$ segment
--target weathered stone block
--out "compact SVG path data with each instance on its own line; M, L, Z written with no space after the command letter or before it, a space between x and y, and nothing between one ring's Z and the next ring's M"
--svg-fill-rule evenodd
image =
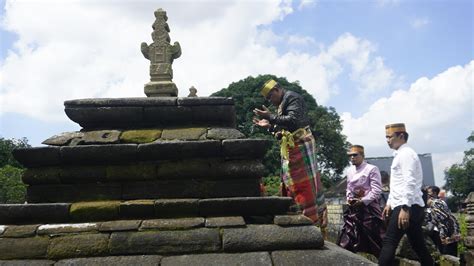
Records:
M26 237L33 237L36 233L36 229L37 229L39 225L9 225L6 229L2 236L3 237L11 237L15 238Z
M47 166L58 165L60 162L60 147L47 146L47 147L22 148L12 150L12 153L15 159L19 162L26 167L34 167Z
M70 216L73 221L91 221L110 220L114 220L119 217L119 213L120 201L94 201L90 202L84 202L72 203L70 211Z
M143 107L123 106L115 106L113 107L88 107L72 108L66 107L65 110L66 115L73 121L79 124L85 129L117 128L141 124L143 120Z
M180 97L176 99L179 106L194 106L213 105L234 105L234 100L230 97Z
M260 189L258 180L250 179L216 180L203 180L203 181L191 179L192 180L173 180L146 182L134 182L123 187L123 199L129 200L134 199L146 199L169 198L207 198L244 196L255 197L260 195Z
M464 239L464 243L466 247L470 248L474 248L474 236L466 236Z
M97 164L127 162L132 162L136 160L137 146L136 144L108 144L104 145L89 145L68 147L68 146L61 147L61 157L63 162L71 164L81 164L86 163Z
M61 167L60 178L61 182L66 184L89 183L93 183L105 180L106 172L106 167L99 165L90 165L76 166L73 165L69 166L65 166Z
M119 221L114 221L102 222L99 227L99 231L103 232L120 231L137 231L142 221L140 220L117 220Z
M2 236L2 235L5 231L7 227L8 226L2 225L0 225L0 236Z
M166 140L201 140L205 139L207 131L207 128L184 128L168 129L164 128L161 137L161 139Z
M211 167L216 171L217 178L251 178L255 179L259 178L263 176L265 172L265 168L263 164L259 161L247 160L233 160L229 161L225 161L223 163L211 162Z
M72 139L82 139L82 138L84 134L83 132L65 132L58 135L55 135L49 138L42 142L42 144L48 145L59 146L65 146L69 144Z
M187 107L179 106L148 106L144 108L144 120L146 124L156 126L172 126L183 125L188 124L192 122L192 112L191 108Z
M119 213L120 217L125 218L146 218L153 217L155 212L154 208L154 200L132 200L130 201L121 202L120 204Z
M84 258L78 258L61 260L56 263L55 266L69 266L73 265L77 266L108 265L131 265L150 266L154 266L159 265L162 258L162 256L154 255L138 255L136 256L112 256L106 257Z
M292 202L292 199L288 197L236 197L233 198L203 199L199 201L199 207L200 215L204 216L233 215L240 215L244 216L249 215L266 215L285 214L288 210L289 207Z
M183 253L206 252L211 252L220 250L221 248L219 233L217 229L200 228L198 229L180 231L154 231L132 232L120 232L111 234L109 247L111 254L164 254L171 253L176 254Z
M234 128L210 128L207 132L207 139L214 139L218 140L231 139L240 139L245 137L245 135L236 129Z
M189 218L167 219L160 219L144 220L140 226L140 230L148 230L152 229L165 230L182 230L194 228L203 227L204 225L204 218L200 217L194 218Z
M303 215L276 215L274 218L274 223L281 226L298 225L312 225L313 223L311 219Z
M52 260L0 260L0 266L22 266L26 265L31 266L49 266L54 264L56 262Z
M159 179L225 179L256 179L263 176L265 169L263 164L259 161L239 160L226 161L214 159L200 159L195 160L190 160L170 161L162 162L157 168L157 175Z
M60 183L60 171L61 171L59 167L43 167L39 168L32 168L26 169L23 173L22 177L22 181L26 184L34 185L37 184L56 184Z
M243 217L239 216L230 216L228 217L207 217L205 222L205 226L210 228L217 227L241 227L246 225L244 220Z
M160 179L208 179L217 177L216 169L211 167L211 163L212 159L208 160L202 159L189 159L191 160L169 161L165 161L159 164L157 168L157 178Z
M220 254L196 254L166 257L162 259L161 264L163 266L179 266L183 265L204 266L238 265L266 266L271 266L272 264L271 258L269 253L265 252L250 252L248 253Z
M198 216L199 212L198 207L198 199L161 199L155 201L155 217L186 217Z
M223 140L222 144L223 146L223 153L226 158L263 158L270 147L272 143L270 140L260 139L229 139L227 140Z
M118 143L120 138L121 132L122 131L114 130L98 130L94 131L90 131L84 132L84 135L82 139L85 144L105 144Z
M79 257L89 257L108 255L108 246L109 234L78 234L80 235L62 236L52 238L51 243L48 249L47 257L51 259L57 259Z
M299 265L339 265L343 266L362 265L376 265L376 264L360 256L346 250L330 242L325 242L325 246L320 249L308 250L295 250L277 251L273 251L271 255L274 266Z
M195 124L211 126L232 127L236 127L236 123L235 108L233 105L223 105L209 106L203 105L205 106L191 106L192 118L192 123Z
M149 143L154 141L160 138L162 133L162 130L158 129L143 129L139 130L130 130L124 131L120 137L121 142L130 143Z
M98 224L94 223L78 223L76 224L52 224L40 225L37 230L37 234L40 235L51 235L49 236L68 234L76 233L93 232L97 232L98 228Z
M120 184L106 183L108 184L87 184L65 185L43 185L29 186L27 189L27 201L32 203L43 202L72 202L96 200L112 200L121 199L122 187Z
M63 203L57 203L55 204L0 204L0 224L8 224L41 223L47 223L64 222L69 220L69 209L71 204Z
M214 140L188 141L159 141L152 143L138 145L138 158L143 161L152 160L164 160L183 159L192 158L215 157L221 156L221 145L220 141Z
M223 251L230 252L269 250L296 249L315 249L320 248L325 244L320 231L316 226L281 227L276 225L249 225L245 228L227 228L223 229Z
M151 180L156 178L156 164L150 163L138 163L134 164L120 165L115 165L107 166L106 171L106 181L134 181Z
M30 259L45 258L48 246L50 242L48 237L33 237L31 238L0 238L0 259L6 260L11 259Z

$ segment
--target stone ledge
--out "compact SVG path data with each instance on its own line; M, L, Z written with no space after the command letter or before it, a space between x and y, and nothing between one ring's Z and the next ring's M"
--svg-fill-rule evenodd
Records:
M320 248L325 244L320 231L316 226L281 227L276 225L247 225L247 228L224 228L222 238L224 251L229 252L256 251L291 249L315 249Z
M246 225L245 221L244 221L243 217L239 216L233 216L229 217L207 217L205 223L205 227L212 228L219 227L217 228L232 227L242 227Z
M50 239L47 237L34 237L30 238L0 238L0 260L17 259L40 259L46 257L48 247L50 243Z
M57 203L55 204L0 204L0 224L14 224L31 223L51 222L51 223L69 221L69 209L72 204L64 203Z
M54 165L58 165L60 162L60 148L58 147L49 146L45 147L21 148L12 150L12 154L16 160L26 167L47 166Z
M22 237L30 237L34 236L39 225L9 225L3 234L0 234L2 238L3 237L21 238Z
M376 265L376 264L360 256L350 252L330 242L325 242L324 248L313 250L294 250L274 251L271 255L273 262L275 266L298 265L313 265L317 262L318 265L343 265L347 266L356 265Z
M134 256L112 256L106 257L84 258L66 259L58 261L54 265L59 266L84 265L82 266L91 265L131 265L150 266L154 266L159 265L162 258L162 256L156 255L138 255Z
M51 239L51 243L48 248L47 255L48 259L57 259L77 257L91 257L107 255L109 254L108 247L109 238L109 234L102 234L83 234L62 236L56 237Z
M37 230L37 234L40 235L48 235L53 236L58 235L62 235L78 233L91 232L97 232L98 230L98 225L94 223L82 223L78 224L52 224L40 225Z
M30 203L43 203L66 202L92 201L103 200L120 200L122 196L122 185L115 183L95 183L90 184L86 184L64 185L60 184L28 186L27 191L27 201Z
M226 216L242 215L241 216L251 215L286 214L292 202L292 199L288 197L235 197L233 198L227 198L205 199L199 201L199 207L200 215L205 216L217 216L221 215Z
M264 158L265 154L270 147L272 143L270 140L260 139L228 139L222 141L223 153L226 158Z
M0 260L0 266L22 266L26 265L31 266L51 266L56 263L52 260L38 260L30 259L32 260L24 259L26 260L20 259L22 260Z
M268 266L272 265L270 254L267 252L252 252L250 253L227 253L217 254L213 253L203 254L195 254L176 256L172 256L163 258L160 265L163 266L179 266L183 265L206 266L236 265Z
M181 231L154 231L132 232L123 232L113 233L111 234L109 247L111 254L121 255L128 254L167 254L172 253L176 254L200 252L209 252L221 250L221 243L218 229L198 228L200 229L196 229Z
M141 223L140 231L151 230L183 230L201 227L205 226L204 225L204 218L198 217L194 218L189 218L167 219L158 219L146 220Z
M281 226L300 225L312 225L313 223L311 219L303 215L276 215L274 218L274 223Z

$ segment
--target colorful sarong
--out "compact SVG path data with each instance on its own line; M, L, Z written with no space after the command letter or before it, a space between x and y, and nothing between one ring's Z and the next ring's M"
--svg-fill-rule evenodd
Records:
M282 152L281 157L281 177L288 193L294 200L299 211L302 211L303 215L307 216L315 223L317 223L322 212L326 208L320 175L317 168L315 142L315 140L310 130L300 129L293 134L287 134L281 144L281 148ZM297 132L304 134L296 134Z
M370 253L379 258L379 256L382 245L382 241L385 231L383 222L381 209L377 200L366 206L354 207L349 206L344 213L344 224L337 241L336 244L352 252L363 252Z

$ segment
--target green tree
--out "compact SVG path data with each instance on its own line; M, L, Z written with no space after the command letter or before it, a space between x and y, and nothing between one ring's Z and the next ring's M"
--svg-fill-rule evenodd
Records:
M12 151L17 148L19 148L32 147L28 144L28 140L26 138L18 139L7 139L0 137L0 167L3 167L7 165L11 165L11 166L19 168L23 168L23 166L17 161L16 161L12 155Z
M21 177L24 170L22 165L14 159L12 152L14 149L19 148L31 147L26 138L18 139L10 139L0 138L0 203L22 203L25 201L26 187L21 181Z
M250 76L242 80L235 82L215 93L211 96L234 97L238 129L249 137L253 137L266 138L272 140L273 144L271 149L267 153L264 162L269 175L279 175L280 167L280 159L278 143L265 130L253 125L252 121L253 115L252 109L265 105L275 112L275 108L265 101L260 94L260 87L270 78L274 79L286 89L294 91L302 95L305 100L311 122L311 128L316 139L318 152L317 154L319 167L322 175L322 181L326 187L339 179L342 172L348 163L346 152L349 145L345 137L342 133L342 123L340 118L336 111L333 107L325 107L317 104L316 100L306 91L300 86L298 81L290 82L284 77L277 77L273 75L262 75L255 77Z
M9 165L0 168L0 203L21 203L25 202L26 186L22 182L21 177L24 169L17 168Z
M445 188L453 193L454 201L458 205L467 197L470 192L474 191L474 147L464 152L464 156L463 161L459 164L455 164L448 168L445 172L445 179L446 181ZM474 142L474 130L467 139L468 142Z

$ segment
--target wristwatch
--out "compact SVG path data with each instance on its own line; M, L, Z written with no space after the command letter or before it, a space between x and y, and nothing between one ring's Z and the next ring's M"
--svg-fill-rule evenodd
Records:
M407 205L402 205L401 208L402 209L405 211L409 211L410 209L411 208Z

